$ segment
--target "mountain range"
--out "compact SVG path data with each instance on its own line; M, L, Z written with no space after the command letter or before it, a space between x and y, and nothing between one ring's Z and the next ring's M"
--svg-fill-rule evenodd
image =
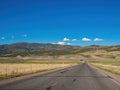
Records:
M39 56L48 55L52 56L53 55L64 55L73 54L84 53L90 51L96 51L103 50L107 52L118 51L120 51L120 47L119 45L115 46L105 46L93 45L84 47L76 46L66 45L50 44L34 43L30 43L25 42L21 43L7 44L0 45L0 56L3 57L1 56L6 57L4 56L8 57L12 57L20 55L23 56L27 56L34 55Z

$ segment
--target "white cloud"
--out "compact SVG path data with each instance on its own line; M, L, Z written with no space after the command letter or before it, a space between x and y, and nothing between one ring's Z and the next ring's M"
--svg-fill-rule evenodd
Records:
M21 35L24 37L25 37L29 36L26 34Z
M79 41L76 39L72 39L73 43L75 41Z
M6 39L4 38L6 37L1 37L2 40Z
M65 42L58 42L57 44L61 45L65 45Z
M67 45L71 45L71 43L67 43Z
M103 39L99 38L95 38L94 41L103 41Z
M70 39L65 37L63 40L64 41L70 41Z
M81 39L83 40L81 41L87 41L85 42L93 41L90 39L85 37Z

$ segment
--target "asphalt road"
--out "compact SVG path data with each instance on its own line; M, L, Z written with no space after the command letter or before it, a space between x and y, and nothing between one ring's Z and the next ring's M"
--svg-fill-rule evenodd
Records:
M79 65L68 68L61 70L60 70L53 72L41 75L34 76L28 79L23 79L25 80L18 81L2 86L0 86L0 90L120 90L120 84L115 81L108 76L96 69L85 63L80 65Z

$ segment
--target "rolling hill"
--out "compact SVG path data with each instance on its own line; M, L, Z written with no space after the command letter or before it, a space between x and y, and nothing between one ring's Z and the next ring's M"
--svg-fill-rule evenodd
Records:
M119 44L118 46L104 46L94 45L83 47L77 46L63 45L53 44L49 44L33 43L29 43L23 42L25 43L20 43L8 44L0 45L0 57L13 57L20 56L25 57L30 56L34 57L32 56L53 56L51 57L56 56L63 56L67 58L74 58L74 57L79 59L80 58L87 59L85 58L94 59L102 58L117 59L115 58L120 59L120 48Z
M23 56L36 55L48 55L59 54L63 55L61 54L68 54L72 53L72 51L76 50L81 48L81 47L66 45L48 44L33 43L13 43L15 44L10 44L0 45L0 56L15 56L19 55Z

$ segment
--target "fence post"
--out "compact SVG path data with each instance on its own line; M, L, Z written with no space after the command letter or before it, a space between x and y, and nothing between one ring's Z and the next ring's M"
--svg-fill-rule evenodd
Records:
M32 63L31 66L31 73L33 73L32 67Z
M8 72L7 67L6 65L6 69L5 73L6 71L5 75L5 79L7 79L8 75L7 74Z

